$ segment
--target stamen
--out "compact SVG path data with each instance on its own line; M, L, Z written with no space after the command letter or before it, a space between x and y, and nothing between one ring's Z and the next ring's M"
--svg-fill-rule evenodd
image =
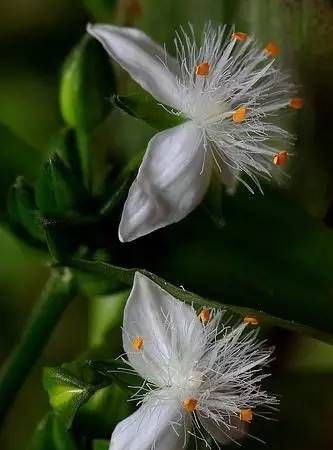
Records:
M132 347L135 351L139 352L138 351L142 350L142 349L144 345L144 338L140 336L138 336L134 338L132 342Z
M247 111L245 107L241 107L234 111L234 112L232 116L233 121L236 123L240 123L244 121L245 120Z
M239 415L240 420L244 422L251 423L251 422L253 418L253 414L251 409L242 409L240 412L240 417Z
M278 55L280 51L278 46L273 40L266 45L265 50L269 56L274 58L274 57L278 56Z
M198 402L197 400L193 398L190 398L183 401L183 407L185 411L189 412L193 412L196 410Z
M244 317L243 321L246 325L247 324L255 326L259 324L259 322L257 318L253 316L247 316L245 317Z
M207 308L203 308L199 314L199 318L203 323L207 323L210 320L211 316L211 310Z
M293 98L289 100L289 106L294 109L299 110L297 109L302 109L304 105L304 99L299 97L295 98Z
M196 66L196 75L199 76L206 76L208 75L210 70L210 66L208 62L202 62Z
M232 35L233 38L238 41L243 42L247 39L248 35L247 33L241 32L234 32Z
M274 156L273 161L274 165L281 166L285 164L287 162L288 158L288 152L286 151L280 151Z

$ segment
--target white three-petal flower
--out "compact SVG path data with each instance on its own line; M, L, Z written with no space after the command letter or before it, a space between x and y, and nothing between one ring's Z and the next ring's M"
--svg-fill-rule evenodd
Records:
M172 57L161 47L140 30L106 25L88 25L88 32L100 41L108 52L130 75L139 84L158 101L179 112L187 119L185 123L157 134L149 142L146 154L125 203L119 229L120 241L130 241L165 226L179 221L189 214L202 200L209 184L214 160L229 192L233 192L242 172L249 176L258 184L257 175L271 176L273 159L277 149L269 143L270 139L287 139L289 134L277 126L267 122L267 118L288 105L291 88L288 78L272 65L274 61L250 37L242 44L220 27L214 29L209 25L204 29L202 46L197 46L192 28L188 37L183 30L176 43L178 59ZM238 115L231 120L238 109ZM200 72L200 63L204 64Z
M219 312L212 313L207 323L202 323L193 308L176 299L138 271L135 276L133 287L124 311L123 332L123 342L129 365L146 381L135 397L142 404L137 411L119 424L112 434L110 450L180 450L186 447L190 434L202 439L208 433L216 443L224 443L241 437L245 431L245 422L240 419L243 410L251 413L258 406L271 406L277 403L276 399L267 395L260 387L261 381L265 376L260 370L271 358L271 349L265 349L256 340L256 331L244 332L246 325L242 324L235 327L221 327Z

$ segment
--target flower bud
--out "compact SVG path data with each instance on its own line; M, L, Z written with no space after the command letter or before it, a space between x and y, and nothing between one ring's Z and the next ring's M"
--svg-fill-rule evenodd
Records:
M115 93L115 78L108 57L99 43L88 36L85 36L69 55L65 63L61 79L60 94L60 101L61 111L64 119L67 124L74 128L86 131L91 130L104 120L111 108L111 103L108 99L111 95Z

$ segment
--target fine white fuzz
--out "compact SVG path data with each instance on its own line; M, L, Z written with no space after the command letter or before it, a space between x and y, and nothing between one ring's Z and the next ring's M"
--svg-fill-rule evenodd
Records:
M261 387L262 381L267 375L262 371L271 359L273 348L264 347L264 343L257 340L258 329L247 329L253 325L242 323L234 326L223 323L223 312L213 310L205 310L209 315L208 319L200 320L195 309L174 298L142 274L136 273L134 285L125 310L123 333L124 347L128 358L127 363L145 379L132 398L141 406L136 412L117 427L112 437L112 449L119 450L152 450L177 449L186 447L191 436L206 443L206 448L211 448L212 440L218 446L230 440L235 442L248 433L249 423L257 417L265 417L263 410L274 410L278 403L276 398L266 393ZM142 447L129 444L124 437L125 433L136 434ZM145 436L147 426L151 426L151 435L145 444L139 439L141 435Z
M261 190L257 175L269 178L276 169L273 163L275 155L293 139L289 133L274 123L275 118L282 110L286 111L290 105L291 97L295 90L289 76L278 68L274 56L251 36L244 35L242 40L237 39L233 30L228 31L226 25L215 28L209 23L204 27L200 44L195 37L193 27L189 24L189 33L182 27L175 40L176 53L180 69L177 81L183 93L181 100L180 113L191 120L200 128L205 151L211 154L219 171L226 165L237 179L242 181L252 193L252 188L239 177L244 174L249 176ZM233 113L239 108L245 108L246 115L240 123L235 123L232 119ZM201 76L196 74L197 66L202 63L208 64L208 74Z

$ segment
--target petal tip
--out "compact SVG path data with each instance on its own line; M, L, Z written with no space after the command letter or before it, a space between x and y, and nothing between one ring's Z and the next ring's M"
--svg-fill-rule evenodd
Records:
M118 235L119 240L121 243L125 243L126 241L126 240L123 236L122 231L121 233L121 229L119 226Z
M92 34L93 34L93 31L94 25L89 22L88 22L86 26L86 29L87 33Z

